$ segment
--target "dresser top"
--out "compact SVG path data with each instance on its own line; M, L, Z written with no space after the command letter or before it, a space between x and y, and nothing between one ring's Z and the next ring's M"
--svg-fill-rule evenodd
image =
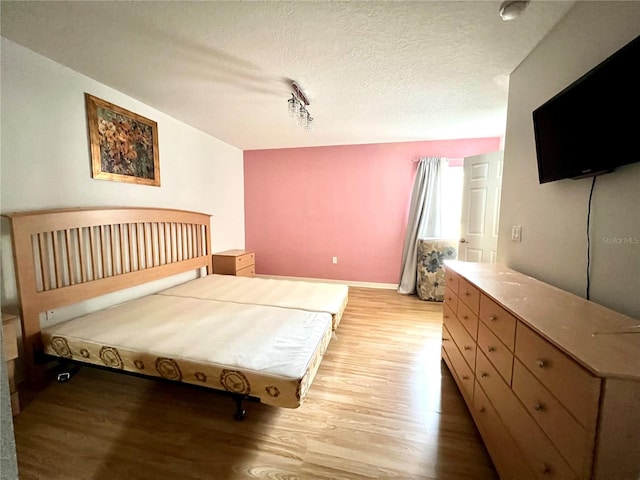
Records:
M445 261L445 268L465 278L523 322L597 376L640 379L640 321L520 273L498 264L477 263L456 261Z

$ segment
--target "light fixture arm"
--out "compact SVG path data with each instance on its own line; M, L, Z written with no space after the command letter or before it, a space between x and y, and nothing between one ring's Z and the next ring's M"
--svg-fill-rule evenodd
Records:
M313 129L313 122L314 120L307 108L310 104L309 100L303 92L302 88L294 81L290 84L292 89L291 97L288 101L288 107L289 115L296 120L297 124L305 129L306 132L311 132Z
M304 93L303 92L300 86L299 86L294 80L291 85L295 95L297 96L299 100L303 102L306 106L310 105L310 103L308 99Z

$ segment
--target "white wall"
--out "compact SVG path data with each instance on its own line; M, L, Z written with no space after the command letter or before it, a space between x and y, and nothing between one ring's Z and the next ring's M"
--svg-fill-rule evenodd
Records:
M565 17L511 75L508 105L498 261L514 269L584 297L586 290L587 241L586 236L587 211L591 179L566 180L540 185L538 181L532 117L533 110L637 36L640 32L640 2L577 2ZM640 319L640 163L618 168L614 173L598 177L593 196L591 224L591 300ZM522 225L522 243L515 243L510 240L511 225ZM637 122L638 112L629 112L631 121ZM519 20L525 21L526 14ZM617 139L603 139L613 142Z
M213 251L244 247L244 221L243 156L242 151L166 115L123 94L7 40L2 37L1 120L0 209L3 213L36 209L89 206L145 206L184 209L212 214ZM156 121L158 126L160 173L161 187L155 187L92 179L84 99L86 92ZM1 241L2 257L2 304L16 303L15 282L12 269L9 233L3 220ZM124 299L123 295L116 295L105 301L111 303ZM127 296L137 296L135 291Z

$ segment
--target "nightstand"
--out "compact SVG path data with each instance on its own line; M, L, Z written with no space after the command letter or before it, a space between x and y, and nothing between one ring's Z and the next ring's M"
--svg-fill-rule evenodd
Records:
M216 253L212 255L213 263L213 270L214 274L219 274L251 277L255 276L255 252L237 249L225 251Z
M7 368L7 374L10 392L10 396L13 416L17 416L20 411L19 399L15 381L15 361L18 357L17 326L18 316L2 313L2 324L3 348L4 358Z

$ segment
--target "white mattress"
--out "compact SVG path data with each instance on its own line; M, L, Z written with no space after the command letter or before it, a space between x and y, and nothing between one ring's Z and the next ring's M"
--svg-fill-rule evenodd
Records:
M158 356L181 359L268 374L290 379L298 379L303 376L324 333L331 323L330 314L252 305L243 305L223 302L157 295L150 295L44 329L42 334L49 337L58 336L112 346L131 351L146 352Z
M283 308L292 308L310 311L327 312L333 315L338 315L342 313L348 296L348 285L280 279L273 279L213 274L190 281L163 291L158 294L250 304L275 306Z

